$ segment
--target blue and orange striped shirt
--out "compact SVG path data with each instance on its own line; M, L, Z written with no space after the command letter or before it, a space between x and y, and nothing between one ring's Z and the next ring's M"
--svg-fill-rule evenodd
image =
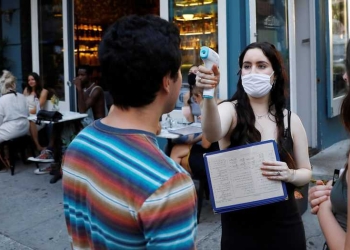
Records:
M98 120L78 134L69 146L64 156L63 171L64 210L69 236L74 249L172 249L195 249L195 240L197 228L196 215L196 196L194 184L187 172L164 154L159 148L155 135L144 131L119 129L108 126Z

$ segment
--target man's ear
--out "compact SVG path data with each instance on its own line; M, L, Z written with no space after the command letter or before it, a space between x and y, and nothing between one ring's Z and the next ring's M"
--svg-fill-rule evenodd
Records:
M168 74L164 76L162 80L162 87L166 93L170 93L170 88L171 80L169 76L169 74Z

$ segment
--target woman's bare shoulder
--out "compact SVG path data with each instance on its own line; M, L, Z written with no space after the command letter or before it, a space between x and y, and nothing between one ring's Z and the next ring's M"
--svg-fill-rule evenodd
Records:
M47 97L49 93L50 92L46 89L42 89L41 94L40 92L40 96L44 96Z
M220 106L230 109L235 109L235 106L237 102L235 101L228 101L224 100L224 101L219 102L219 106Z
M219 113L223 123L226 123L231 129L229 130L231 130L235 127L237 118L236 108L235 107L235 103L230 101L225 101L221 103L218 106Z

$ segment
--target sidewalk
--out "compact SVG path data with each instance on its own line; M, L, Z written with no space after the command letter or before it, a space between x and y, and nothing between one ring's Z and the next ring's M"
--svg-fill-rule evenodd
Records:
M50 184L49 181L52 176L48 175L36 175L33 173L35 169L35 164L23 165L18 161L15 175L11 176L9 172L5 173L0 173L0 189L2 193L0 197L0 250L29 250L33 249L44 250L51 249L56 250L70 249L63 213L62 202L62 193L61 180L54 184ZM221 226L220 219L220 215L213 215L209 201L205 201L202 212L200 224L198 226L197 250L213 250L220 249ZM345 155L349 145L349 141L342 141L312 157L311 162L313 166L313 172L315 177L332 178L334 168L342 167L346 159ZM317 250L322 249L324 239L317 220L317 217L306 211L303 216L307 240L307 245L309 250Z

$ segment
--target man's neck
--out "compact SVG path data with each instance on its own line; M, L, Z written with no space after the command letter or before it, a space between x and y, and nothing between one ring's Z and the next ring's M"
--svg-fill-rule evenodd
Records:
M160 112L157 112L149 106L144 108L130 108L127 110L123 110L115 106L114 106L112 111L108 115L108 116L101 120L103 121L101 122L109 126L118 128L123 129L134 129L146 131L150 132L155 134L157 130L157 127L159 123L159 119L161 115Z
M88 82L85 87L84 90L85 91L87 91L91 89L91 87L96 83L90 82Z

